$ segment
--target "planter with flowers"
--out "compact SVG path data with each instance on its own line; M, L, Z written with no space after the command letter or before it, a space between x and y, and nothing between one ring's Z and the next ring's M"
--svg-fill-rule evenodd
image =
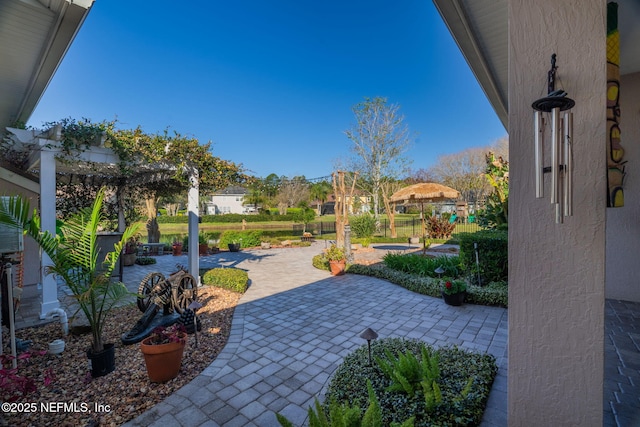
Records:
M140 232L135 234L135 235L128 239L125 245L122 260L124 266L131 266L135 264L137 258L138 246L140 242L141 236Z
M183 353L187 338L187 334L184 326L180 324L175 324L168 327L159 326L153 330L152 334L141 342L140 347L143 354L149 378L151 382L159 383L168 381L176 377L180 369Z
M182 255L182 242L178 241L174 241L172 244L172 250L173 256L178 256Z
M333 244L326 250L325 255L329 262L330 270L332 275L340 275L344 274L346 267L346 255L344 249L337 246Z
M460 279L452 280L447 279L443 282L442 289L442 295L444 300L446 304L454 306L458 306L463 305L466 294L467 285L465 281Z

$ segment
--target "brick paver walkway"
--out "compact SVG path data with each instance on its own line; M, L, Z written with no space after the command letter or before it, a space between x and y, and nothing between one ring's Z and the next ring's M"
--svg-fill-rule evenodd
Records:
M367 327L373 328L382 337L406 337L420 339L437 346L451 344L493 354L498 358L500 372L494 387L483 426L506 426L506 372L507 314L505 309L472 305L451 308L438 299L416 294L382 280L364 276L350 275L334 277L311 266L311 257L320 252L322 242L307 248L259 250L236 253L225 253L202 259L203 266L220 264L249 270L251 285L235 312L229 342L214 362L189 384L127 425L134 426L278 426L274 413L280 412L298 426L305 422L308 408L316 397L321 397L331 375L346 355L365 343L357 336Z

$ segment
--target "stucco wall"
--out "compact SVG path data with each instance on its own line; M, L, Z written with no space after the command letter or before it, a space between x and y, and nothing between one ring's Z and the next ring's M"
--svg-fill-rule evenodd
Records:
M621 76L621 90L620 94L621 110L620 124L622 143L625 150L625 158L628 162L627 173L624 186L625 202L625 207L607 209L606 272L606 294L608 298L640 302L640 283L638 271L638 258L640 254L640 102L640 73Z
M605 28L605 2L601 0L564 1L550 0L511 0L509 4L509 125L510 147L509 278L509 333L508 410L509 426L602 426L605 253L605 109L606 103ZM574 111L574 216L565 219L563 224L555 224L555 211L549 200L549 176L545 177L545 199L535 199L533 113L531 102L547 94L546 79L552 53L558 54L560 86L577 102ZM547 145L547 166L551 163Z

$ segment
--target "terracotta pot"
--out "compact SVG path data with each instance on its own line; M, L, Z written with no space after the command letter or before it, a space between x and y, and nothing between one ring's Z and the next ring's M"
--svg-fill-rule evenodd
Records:
M202 256L208 255L208 244L199 244L199 255Z
M346 266L346 260L330 260L329 262L331 274L335 276L344 274Z
M449 305L455 306L459 306L463 304L465 299L466 293L467 292L461 292L449 295L442 292L442 296L445 303Z
M140 347L144 357L147 370L150 381L158 383L169 381L177 376L180 369L185 343L179 343L157 344L158 345L149 344L151 337L147 337L141 342ZM186 333L184 337L186 340Z
M178 256L182 255L182 245L173 245L172 248L173 252L173 256Z

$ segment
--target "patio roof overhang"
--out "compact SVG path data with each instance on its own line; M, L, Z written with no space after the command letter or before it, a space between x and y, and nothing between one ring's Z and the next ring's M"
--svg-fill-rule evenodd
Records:
M506 130L508 130L508 65L509 41L508 29L509 25L508 0L432 0L439 12L471 69ZM620 38L621 75L629 74L640 71L640 51L637 47L637 42L640 38L640 3L636 0L616 0L620 8L619 20ZM549 52L549 57L553 52Z
M0 78L0 130L16 122L27 122L89 12L94 0L2 0L0 4Z

